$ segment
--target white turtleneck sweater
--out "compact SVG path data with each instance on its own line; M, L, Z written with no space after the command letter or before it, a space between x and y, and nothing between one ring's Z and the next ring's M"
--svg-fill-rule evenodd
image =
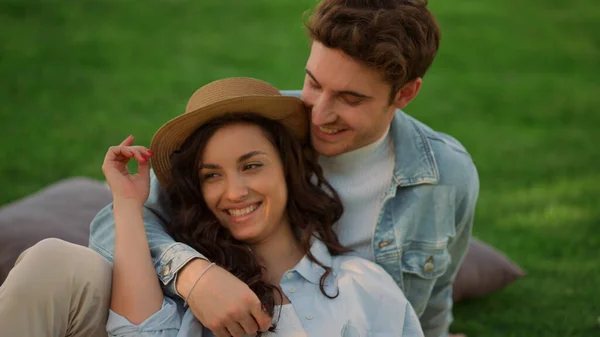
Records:
M374 253L372 247L372 239L375 227L381 208L384 195L392 180L395 158L392 138L389 129L385 135L375 142L362 148L333 157L319 156L319 162L323 169L325 177L338 193L344 206L344 212L340 220L334 227L341 244L349 248L362 257L374 260Z

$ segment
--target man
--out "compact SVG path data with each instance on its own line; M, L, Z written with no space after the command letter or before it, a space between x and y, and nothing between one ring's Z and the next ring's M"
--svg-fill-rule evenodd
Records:
M312 43L301 97L310 109L312 145L318 153L326 177L341 196L346 211L335 228L341 243L353 249L354 253L375 261L388 271L405 293L418 315L426 337L446 336L452 319L452 283L469 243L479 187L477 172L471 158L459 142L449 136L433 130L401 111L418 95L425 74L437 53L440 35L436 20L423 3L406 0L324 0L317 7L307 24ZM217 336L235 336L267 329L270 322L255 294L243 283L223 269L213 267L198 280L199 276L211 262L185 244L175 242L163 229L162 224L168 220L167 213L158 202L159 185L153 176L150 196L145 206L145 224L154 265L165 292L174 298L186 298L196 317ZM90 247L111 262L114 236L113 208L110 204L100 212L92 223ZM93 278L81 283L92 289Z

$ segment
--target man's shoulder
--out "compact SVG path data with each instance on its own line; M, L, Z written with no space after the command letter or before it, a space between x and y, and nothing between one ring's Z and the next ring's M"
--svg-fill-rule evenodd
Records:
M302 90L280 90L280 93L284 96L289 96L294 97L301 98L302 92Z
M478 182L478 175L475 163L471 155L460 141L456 138L446 133L436 130L413 117L407 115L407 120L414 125L415 129L426 139L438 171L439 185L454 186L460 189L470 189L470 185Z

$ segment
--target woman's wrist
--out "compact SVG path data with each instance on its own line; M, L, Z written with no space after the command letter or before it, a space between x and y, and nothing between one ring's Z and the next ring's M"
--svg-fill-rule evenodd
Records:
M129 211L142 213L143 211L143 203L141 203L137 200L129 198L127 198L117 197L113 196L113 210L114 212Z
M195 258L189 262L183 267L179 271L176 280L175 288L178 295L183 299L189 298L189 293L193 285L196 281L198 279L198 275L204 271L211 263L207 260L200 258Z

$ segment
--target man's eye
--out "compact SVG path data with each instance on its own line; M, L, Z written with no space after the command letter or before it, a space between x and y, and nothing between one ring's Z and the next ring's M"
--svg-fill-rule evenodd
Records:
M309 81L309 84L311 88L315 89L319 89L320 87L319 85L311 81Z
M345 95L340 97L340 99L346 104L351 106L355 106L360 104L364 101L362 98L353 96L351 95Z

